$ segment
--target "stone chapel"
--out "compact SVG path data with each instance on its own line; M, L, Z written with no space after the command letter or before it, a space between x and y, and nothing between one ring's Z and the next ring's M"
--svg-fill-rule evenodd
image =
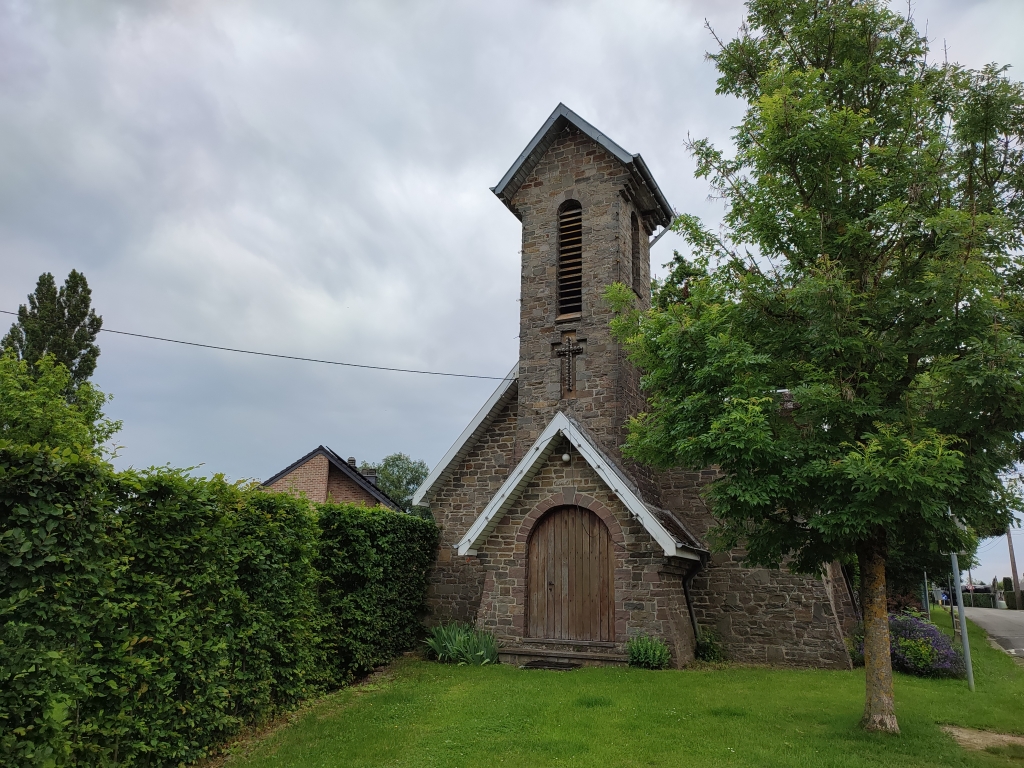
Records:
M432 622L464 620L495 633L507 663L624 664L627 639L644 634L667 641L676 667L692 661L698 632L715 630L729 659L744 662L839 668L851 666L843 635L855 620L851 586L837 564L826 565L816 577L742 566L742 552L712 553L704 538L713 521L698 492L717 475L713 467L656 472L622 457L627 419L644 408L639 375L610 334L611 311L601 293L613 281L632 285L641 307L650 307L650 241L655 232L670 225L674 213L640 154L631 154L560 103L492 191L522 223L520 353L518 362L417 491L413 503L428 506L443 532L428 595Z

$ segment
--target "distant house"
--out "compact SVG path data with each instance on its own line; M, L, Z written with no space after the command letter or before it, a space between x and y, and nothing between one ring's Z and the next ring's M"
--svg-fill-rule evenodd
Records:
M264 482L263 486L275 491L288 492L298 495L304 493L307 498L316 503L331 502L363 504L367 506L383 506L399 511L404 511L377 486L376 470L368 470L363 474L357 469L355 457L351 457L346 461L329 448L321 445Z

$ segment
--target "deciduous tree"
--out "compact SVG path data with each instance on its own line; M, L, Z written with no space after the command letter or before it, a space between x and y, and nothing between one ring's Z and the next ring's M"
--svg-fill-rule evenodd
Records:
M429 468L425 462L413 459L404 453L394 453L386 457L378 464L362 463L361 469L375 469L377 473L377 486L404 510L411 513L415 511L412 502L412 495L429 473Z
M26 360L20 360L9 350L0 356L0 440L22 445L40 444L51 447L98 449L121 428L121 422L105 419L103 408L110 398L87 381L79 384L72 403L65 397L72 384L70 372L50 355L37 361L32 372Z
M744 546L750 562L813 572L830 560L857 558L861 575L867 676L864 726L896 733L886 602L886 562L891 552L943 552L970 547L975 534L1005 529L1012 504L999 479L1000 471L1021 459L1024 424L1024 274L1021 270L1024 90L995 65L977 71L929 58L927 41L911 21L877 0L749 0L744 28L709 56L719 70L718 91L747 103L731 154L702 139L689 142L698 172L727 207L720 232L711 231L694 216L681 215L674 225L691 250L676 259L649 312L632 311L629 291L620 285L608 291L619 312L613 328L643 372L650 409L630 425L627 453L661 466L720 467L722 476L706 490L717 520L717 546Z

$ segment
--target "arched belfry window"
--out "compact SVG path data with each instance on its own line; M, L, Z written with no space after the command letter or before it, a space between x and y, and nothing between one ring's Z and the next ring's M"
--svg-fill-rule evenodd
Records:
M558 257L557 280L557 312L559 316L573 315L582 313L582 206L578 201L568 199L558 210Z
M632 271L632 286L637 293L642 293L642 288L641 284L642 278L640 242L640 229L638 217L635 212L631 214L631 249Z

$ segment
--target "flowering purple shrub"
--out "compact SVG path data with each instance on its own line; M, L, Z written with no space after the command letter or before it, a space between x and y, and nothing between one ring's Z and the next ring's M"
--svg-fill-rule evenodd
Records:
M951 639L930 622L911 614L889 614L891 661L894 670L908 674L925 677L964 677L966 673L964 660L960 649L954 646ZM855 665L863 665L863 630L861 626L853 635L850 649Z

